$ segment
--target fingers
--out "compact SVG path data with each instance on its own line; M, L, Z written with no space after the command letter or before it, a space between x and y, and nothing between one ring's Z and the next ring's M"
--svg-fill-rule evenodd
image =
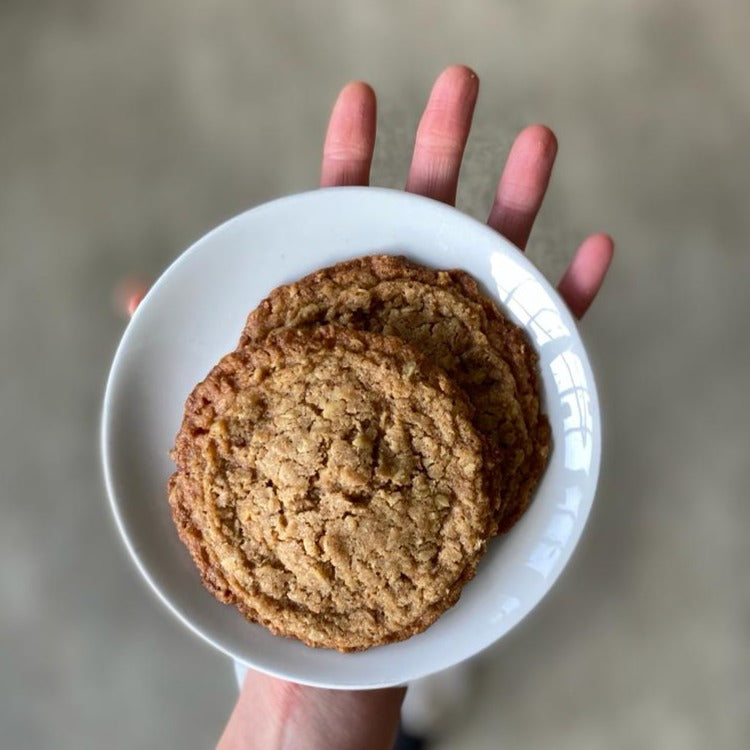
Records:
M512 146L501 177L490 214L488 224L521 249L525 248L535 219L543 201L549 182L557 151L557 141L553 132L545 126L533 125L524 129L517 137ZM614 252L614 243L607 234L597 234L589 237L581 244L558 286L558 290L570 309L577 318L582 317L594 299L602 284Z
M558 290L573 314L578 318L582 317L599 291L611 262L614 250L614 244L612 238L605 234L596 234L589 237L581 244L558 286Z
M321 170L321 187L368 184L376 133L376 99L372 87L362 82L351 82L342 89L333 107L324 143Z
M524 129L516 138L509 153L496 193L493 205L487 223L521 249L525 248L536 216L541 206L549 181L557 151L557 141L553 132L545 126L533 125Z
M469 132L479 87L479 80L476 74L466 66L456 65L448 68L439 76L434 85L418 127L412 160L406 186L407 191L420 194L451 204L455 202L460 166Z

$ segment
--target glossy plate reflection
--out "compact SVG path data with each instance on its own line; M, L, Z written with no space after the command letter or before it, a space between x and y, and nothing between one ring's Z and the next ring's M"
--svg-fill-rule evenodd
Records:
M599 436L594 433L595 428L591 405L597 401L592 378L587 376L588 365L584 366L585 357L579 337L573 334L563 318L564 313L558 296L550 292L540 280L518 264L514 258L498 253L491 257L492 274L500 301L525 329L535 344L540 356L540 367L545 381L546 407L558 417L553 424L555 440L555 463L559 463L561 450L564 478L560 501L550 516L543 535L531 552L526 562L527 566L546 578L556 570L556 565L575 529L584 498L581 484L590 478L593 467L598 471ZM588 514L590 500L583 510Z

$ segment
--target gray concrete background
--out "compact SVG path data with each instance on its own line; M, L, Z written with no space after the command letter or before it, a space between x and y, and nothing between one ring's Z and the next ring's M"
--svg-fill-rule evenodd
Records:
M606 457L600 493L585 538L563 579L538 611L479 663L474 704L441 742L440 748L742 748L750 735L750 590L747 573L750 508L746 488L750 417L748 344L750 63L750 6L738 0L514 2L369 2L109 1L0 2L0 615L0 746L11 748L196 748L213 746L235 695L230 666L162 610L127 560L104 502L97 446L100 403L110 360L124 325L111 311L111 288L126 273L155 277L176 254L215 224L251 205L316 184L321 140L332 99L347 79L364 78L379 92L382 116L374 178L380 184L399 186L405 176L412 131L434 76L450 62L466 62L483 82L459 197L459 207L483 217L509 141L520 125L541 120L556 129L561 146L556 173L529 252L551 280L557 278L575 244L589 231L609 230L619 245L615 266L583 327L597 371L606 414Z

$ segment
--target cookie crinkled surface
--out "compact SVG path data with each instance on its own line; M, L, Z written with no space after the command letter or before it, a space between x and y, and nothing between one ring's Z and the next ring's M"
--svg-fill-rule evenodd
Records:
M473 576L493 524L485 470L485 446L473 423L474 408L464 393L440 368L399 338L329 325L277 331L224 357L190 395L172 455L178 467L169 482L170 503L179 534L193 556L206 586L222 601L235 604L246 617L281 635L292 636L309 645L350 651L401 640L425 629L458 599L463 585Z
M473 422L478 432L486 437L494 533L508 531L527 508L549 457L551 434L548 422L540 408L540 385L537 369L538 357L522 330L505 317L493 302L482 293L472 276L460 270L440 271L417 265L400 256L374 255L351 260L315 272L291 284L278 287L250 313L240 339L240 346L256 343L278 330L328 324L398 336L444 370L463 390L474 407Z

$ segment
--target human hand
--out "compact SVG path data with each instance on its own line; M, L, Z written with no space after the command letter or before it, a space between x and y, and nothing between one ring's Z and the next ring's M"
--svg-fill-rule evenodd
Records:
M246 750L250 748L369 748L392 748L400 707L405 692L403 688L367 691L337 691L316 689L281 680L250 670L232 714L218 745L218 750ZM418 127L406 190L454 205L459 172L480 84L475 72L463 66L450 66L437 78ZM509 153L488 218L488 224L523 251L546 192L557 151L557 141L550 128L534 124L524 129L516 138ZM374 91L364 82L351 82L343 88L334 105L324 143L320 182L322 187L369 184L376 129L376 101ZM600 288L613 255L613 242L607 234L594 234L582 241L557 288L573 314L580 318L587 310ZM147 290L144 284L130 280L118 288L117 305L131 316Z
M454 205L461 162L468 137L480 81L468 67L456 65L446 69L436 80L419 124L405 190ZM545 126L533 125L524 129L516 138L511 148L497 188L487 224L524 251L549 182L557 151L557 141L553 132ZM320 186L367 185L375 142L376 118L376 101L374 91L365 83L353 82L344 87L335 103L324 144ZM580 319L600 289L613 255L613 241L607 234L593 234L582 242L558 285L558 290L573 314Z
M412 159L405 190L454 205L461 162L468 137L480 82L475 73L465 66L455 65L446 69L436 80L418 127ZM498 185L487 224L524 251L548 185L557 152L557 141L553 132L545 126L533 125L522 130L513 143ZM343 88L334 105L324 143L320 182L322 187L352 185L368 185L376 132L376 99L372 88L364 82L351 82ZM599 291L613 256L613 241L608 235L600 233L588 236L577 249L558 286L558 291L576 317L581 318ZM138 280L128 280L118 290L116 305L131 316L148 287Z

